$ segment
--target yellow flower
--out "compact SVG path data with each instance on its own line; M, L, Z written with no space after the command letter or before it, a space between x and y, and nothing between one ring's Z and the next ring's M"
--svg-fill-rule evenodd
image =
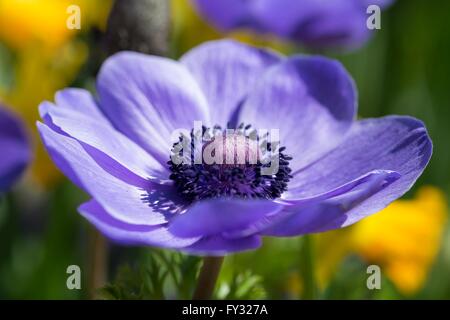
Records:
M29 126L37 147L36 151L35 162L32 168L33 177L43 185L48 185L60 176L48 158L39 141L35 127L35 122L39 119L37 107L41 101L52 99L56 91L70 85L88 56L88 45L75 37L79 31L68 29L66 23L68 17L67 8L71 5L79 5L81 14L81 32L87 31L92 26L104 28L111 3L111 0L0 0L0 43L14 51L14 62L12 86L0 87L0 100L21 114Z
M10 46L16 48L22 48L32 42L43 42L50 46L57 46L62 44L70 35L70 30L66 28L66 10L65 1L51 0L0 0L0 39Z
M320 285L324 286L333 270L346 255L353 253L360 255L367 263L380 265L382 271L404 295L413 294L421 289L426 280L428 272L439 250L441 240L447 217L447 204L443 193L435 187L428 186L420 188L415 198L410 200L400 200L396 201L380 212L359 222L348 228L318 235L318 273Z
M52 48L60 46L66 42L69 38L76 34L77 30L71 30L67 28L66 23L68 17L67 8L73 4L79 6L81 11L81 27L95 25L102 27L105 21L110 1L104 0L0 0L0 39L13 48L20 49L28 46L34 42L40 43Z

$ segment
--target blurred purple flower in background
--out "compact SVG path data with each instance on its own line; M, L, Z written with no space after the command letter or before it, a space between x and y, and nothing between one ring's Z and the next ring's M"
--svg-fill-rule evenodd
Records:
M408 116L394 116L356 121L357 93L352 79L339 62L318 56L302 56L284 57L268 50L254 48L233 41L223 40L203 44L184 55L179 62L160 57L131 52L121 52L109 58L103 65L97 79L98 100L83 89L67 89L57 93L55 103L43 102L39 109L43 120L38 126L44 144L56 164L71 180L91 196L92 200L80 206L79 212L108 237L122 244L159 246L201 255L222 255L260 247L262 236L294 236L334 229L349 225L382 209L409 190L426 166L432 154L432 143L422 122ZM177 164L172 162L169 152L177 146L171 134L178 128L192 129L195 121L201 121L205 126L202 131L222 132L226 127L238 127L245 136L250 136L253 129L280 129L280 145L272 147L280 153L280 168L276 174L261 176L262 163L241 165ZM246 143L238 139L225 142L238 150L251 151Z
M25 131L24 126L17 117L0 105L0 186L0 192L5 192L21 175L31 159L31 151L27 135Z
M366 22L370 15L366 13L369 5L377 5L381 8L386 8L393 0L212 0L192 0L200 13L206 20L223 32L246 29L259 33L273 34L279 37L314 48L337 47L353 48L364 44L372 32L367 27Z

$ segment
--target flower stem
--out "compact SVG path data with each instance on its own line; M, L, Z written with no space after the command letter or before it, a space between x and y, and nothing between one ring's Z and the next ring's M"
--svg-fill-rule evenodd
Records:
M194 300L206 300L211 299L220 271L224 258L225 257L205 257L203 260L203 264L201 268L196 288L193 297Z
M310 235L306 235L302 237L302 241L300 259L300 273L302 277L304 286L303 299L312 300L316 298L317 290L315 278L314 265L314 257L313 240Z
M89 254L88 261L89 265L88 286L88 294L90 299L94 299L98 298L98 289L104 286L106 282L107 274L107 262L108 250L106 240L98 231L91 227L89 237Z
M109 55L123 50L127 50L156 55L166 56L169 50L170 26L170 1L152 0L115 0L110 12L105 39Z

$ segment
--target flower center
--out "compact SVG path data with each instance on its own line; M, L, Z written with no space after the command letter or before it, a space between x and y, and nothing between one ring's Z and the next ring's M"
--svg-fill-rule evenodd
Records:
M178 141L173 145L171 159L168 163L171 171L170 179L173 180L180 195L189 202L210 198L227 197L273 199L280 197L283 192L287 190L287 184L291 177L290 172L289 161L293 159L284 153L286 147L280 147L278 142L268 141L269 133L260 134L249 125L245 126L241 124L237 129L223 129L218 126L211 128L203 127L199 130L192 129L189 136L181 135Z

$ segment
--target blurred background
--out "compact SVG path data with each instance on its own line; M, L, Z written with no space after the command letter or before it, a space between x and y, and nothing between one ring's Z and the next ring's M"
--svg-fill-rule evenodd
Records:
M448 197L450 190L450 36L450 1L399 0L382 13L382 29L360 49L351 52L313 51L341 60L355 79L359 92L359 116L363 118L395 114L411 115L425 121L434 143L434 155L428 168L410 192L381 212L350 227L340 230L306 237L283 239L265 239L262 249L227 257L215 296L219 298L272 299L316 298L321 299L450 299L450 232L448 226ZM52 100L56 91L69 86L82 87L94 90L95 76L102 61L112 49L106 35L108 18L113 2L108 0L0 0L0 102L15 112L26 122L35 153L34 161L18 184L9 192L0 196L0 299L39 299L134 298L190 298L199 264L199 258L148 248L129 248L119 247L101 238L76 211L77 206L88 198L60 174L46 155L38 139L35 123L38 118L37 105L44 100ZM305 48L270 37L265 37L242 31L222 35L200 18L188 0L171 0L167 15L168 42L165 54L175 59L191 48L207 40L230 37L253 44L273 47L287 54L313 52ZM66 285L68 265L80 265L82 272L82 290L69 290ZM372 264L381 266L382 281L380 290L367 290L367 267ZM67 29L67 6L75 4L81 8L81 30Z

